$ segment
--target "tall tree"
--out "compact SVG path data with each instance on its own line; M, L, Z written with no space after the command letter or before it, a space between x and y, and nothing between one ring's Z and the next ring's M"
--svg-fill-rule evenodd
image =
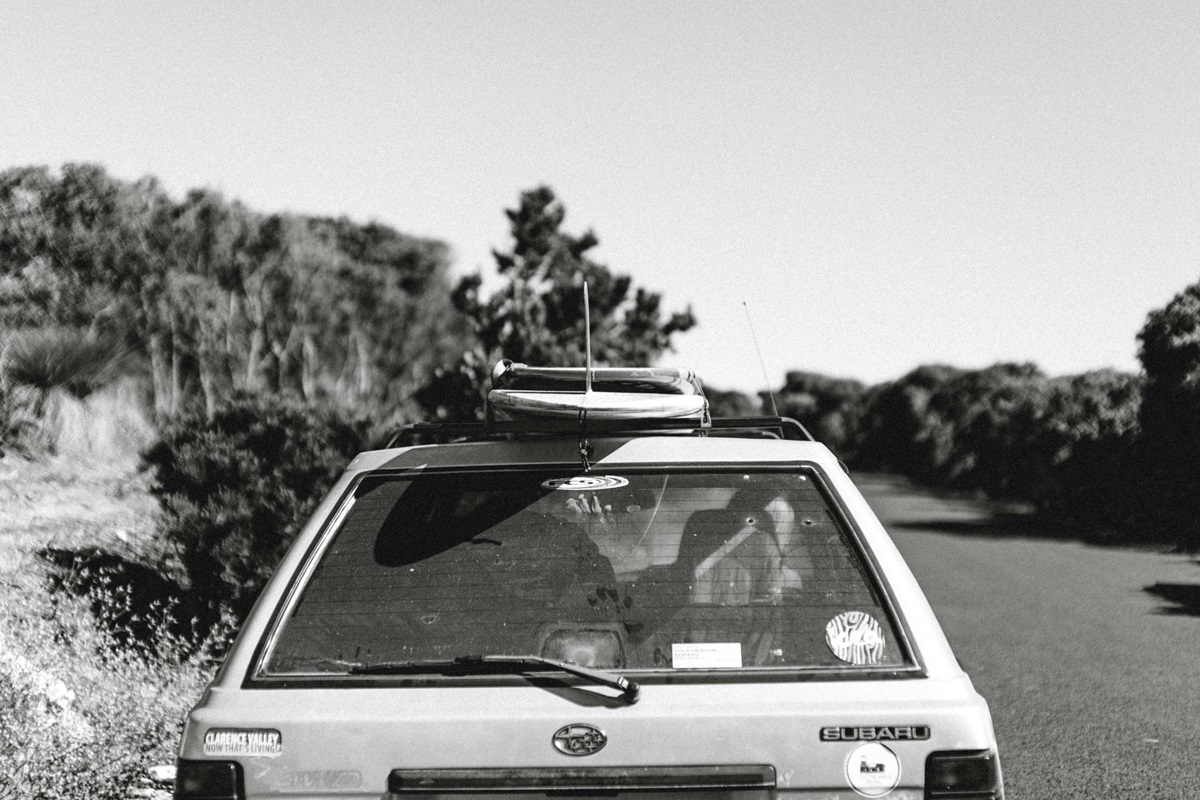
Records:
M1200 426L1200 286L1200 281L1187 287L1162 308L1150 313L1138 337L1140 344L1139 357L1146 375L1140 415L1145 462L1145 480L1148 486L1146 511L1149 518L1165 536L1189 551L1200 551Z
M690 308L663 318L661 295L633 285L632 277L613 272L587 255L599 242L592 230L576 236L561 230L567 212L550 188L543 186L521 193L518 208L506 210L513 239L511 251L493 251L502 286L485 298L481 274L462 278L452 296L455 307L467 318L478 343L453 366L440 370L419 397L426 409L440 417L467 418L480 415L488 370L500 357L543 366L576 366L584 364L583 284L588 283L592 323L591 336L593 358L596 364L623 365L649 365L671 347L672 336L690 329L696 322Z
M326 382L342 404L380 406L410 414L418 413L413 395L424 385L435 368L452 360L466 348L470 333L451 305L448 281L449 249L441 242L407 236L377 222L361 226L344 219L317 219L309 219L309 228L341 254L334 267L323 275L320 293L324 317L322 340L312 342L322 359L329 362L334 383Z

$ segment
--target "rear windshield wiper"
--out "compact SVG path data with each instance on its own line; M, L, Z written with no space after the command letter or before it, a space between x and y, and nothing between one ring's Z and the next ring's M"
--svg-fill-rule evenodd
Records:
M640 687L637 683L622 676L601 670L579 666L565 661L530 655L470 655L442 661L381 662L368 664L354 664L349 667L349 675L373 675L406 674L435 671L462 673L489 671L497 667L501 668L517 666L541 667L560 671L583 678L593 683L620 691L624 700L630 704L636 703L640 695Z
M640 685L622 676L602 670L579 666L565 661L530 655L521 656L511 655L485 655L481 657L473 657L484 663L537 666L542 666L560 670L587 680L622 692L622 697L630 704L636 703L640 696Z

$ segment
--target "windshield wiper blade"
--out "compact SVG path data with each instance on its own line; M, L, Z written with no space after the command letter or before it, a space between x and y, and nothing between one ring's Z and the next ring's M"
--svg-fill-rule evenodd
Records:
M602 670L579 666L569 662L532 655L485 655L478 657L469 657L455 660L466 663L473 659L483 663L541 666L559 670L585 679L594 683L621 691L624 700L631 705L637 702L640 696L640 685L622 676Z
M532 655L470 655L455 658L451 660L401 661L355 664L349 666L348 672L352 675L386 675L437 672L467 673L493 670L497 667L525 666L549 668L583 678L594 683L621 691L623 700L632 705L640 698L640 687L637 683L622 676L596 669L579 666L568 662Z

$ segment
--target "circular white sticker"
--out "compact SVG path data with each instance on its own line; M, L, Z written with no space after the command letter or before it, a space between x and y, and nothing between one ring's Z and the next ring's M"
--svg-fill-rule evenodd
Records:
M855 611L841 613L832 619L826 626L826 640L827 644L836 657L843 661L856 665L872 665L880 663L884 653L885 641L882 628L874 618L864 612Z
M629 481L623 477L615 476L583 475L567 478L552 479L542 482L541 487L549 489L575 491L596 491L623 487L628 485Z
M851 787L860 795L871 798L883 797L898 785L900 778L900 761L891 750L878 743L868 743L859 746L851 753L846 762L846 777Z

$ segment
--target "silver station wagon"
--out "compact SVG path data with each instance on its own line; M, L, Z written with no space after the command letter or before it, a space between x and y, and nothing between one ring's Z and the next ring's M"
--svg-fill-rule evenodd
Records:
M793 421L776 417L711 419L699 380L674 369L539 368L503 362L494 371L486 421L474 424L420 424L406 429L389 449L363 453L352 462L278 568L217 676L187 719L174 790L180 800L263 798L625 798L743 800L779 798L1002 798L1002 777L989 710L958 664L922 592L888 536L835 457Z

